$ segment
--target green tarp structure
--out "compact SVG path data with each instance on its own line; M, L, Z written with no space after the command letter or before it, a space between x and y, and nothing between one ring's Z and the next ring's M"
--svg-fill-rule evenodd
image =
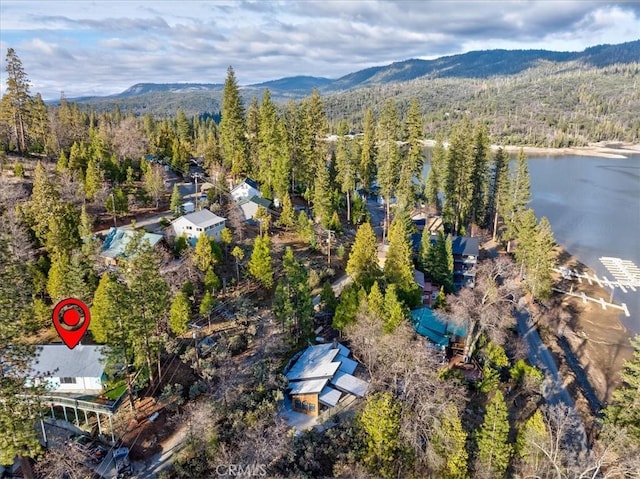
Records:
M430 308L424 307L411 311L412 319L414 327L417 333L424 336L437 345L444 347L448 346L450 338L455 335L462 338L466 337L466 329L462 326L453 323L440 318Z

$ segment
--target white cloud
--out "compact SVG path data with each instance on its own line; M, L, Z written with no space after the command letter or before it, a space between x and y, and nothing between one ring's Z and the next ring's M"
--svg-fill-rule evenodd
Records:
M290 75L315 75L335 78L362 68L415 57L430 58L479 49L504 48L543 48L555 50L580 50L598 43L618 43L637 39L640 28L637 5L622 3L563 1L503 1L481 2L440 1L436 2L355 0L286 2L280 1L141 1L72 1L40 2L1 0L0 7L1 47L15 47L34 86L46 98L56 98L62 89L70 97L93 93L108 94L118 92L137 82L223 82L227 65L233 65L241 83L253 83Z

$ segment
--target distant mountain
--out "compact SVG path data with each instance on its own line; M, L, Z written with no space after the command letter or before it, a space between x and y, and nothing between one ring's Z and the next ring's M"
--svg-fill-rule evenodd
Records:
M302 98L309 95L313 88L318 88L324 95L372 87L422 80L453 78L475 79L514 75L548 63L559 65L566 64L574 68L579 64L595 67L603 67L615 64L640 63L640 40L616 45L600 45L588 48L581 52L558 52L543 50L496 50L476 51L429 60L410 59L393 63L389 65L373 67L351 73L335 80L320 77L304 76L285 77L281 79L240 87L246 103L254 96L260 98L267 87L274 101L283 101ZM120 93L104 97L89 97L69 99L81 105L99 110L108 110L118 105L122 110L161 115L174 115L180 107L188 114L218 114L223 88L223 84L181 83L162 84L152 83L139 83Z

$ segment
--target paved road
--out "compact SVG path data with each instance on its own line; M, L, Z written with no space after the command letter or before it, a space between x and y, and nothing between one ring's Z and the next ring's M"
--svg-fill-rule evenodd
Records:
M575 440L581 444L583 450L587 448L587 437L582 423L576 411L574 402L564 385L562 378L559 373L557 366L550 352L541 339L539 334L532 322L529 312L524 308L519 308L515 313L519 334L526 342L528 349L528 356L530 363L542 370L545 374L545 378L542 386L542 393L548 405L564 405L570 408L581 425L578 435Z

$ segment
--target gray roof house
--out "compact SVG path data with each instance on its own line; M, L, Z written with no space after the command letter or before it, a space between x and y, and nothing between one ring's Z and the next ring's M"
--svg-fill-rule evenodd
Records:
M79 393L96 394L101 392L103 388L103 382L106 378L104 370L104 355L106 351L104 346L79 344L71 350L65 344L49 344L37 346L37 358L32 362L29 376L37 381L46 381L51 389L50 393Z
M367 391L369 383L353 375L359 363L348 357L351 351L340 343L335 342L310 346L292 359L285 370L285 375L289 381L287 389L292 402L292 410L313 416L319 415L321 409L335 406L341 399L350 395L358 397L364 397Z
M245 199L240 201L238 205L242 211L245 221L249 221L254 219L256 215L259 208L262 207L268 211L271 206L271 202L266 199L256 195L254 195L249 199Z

